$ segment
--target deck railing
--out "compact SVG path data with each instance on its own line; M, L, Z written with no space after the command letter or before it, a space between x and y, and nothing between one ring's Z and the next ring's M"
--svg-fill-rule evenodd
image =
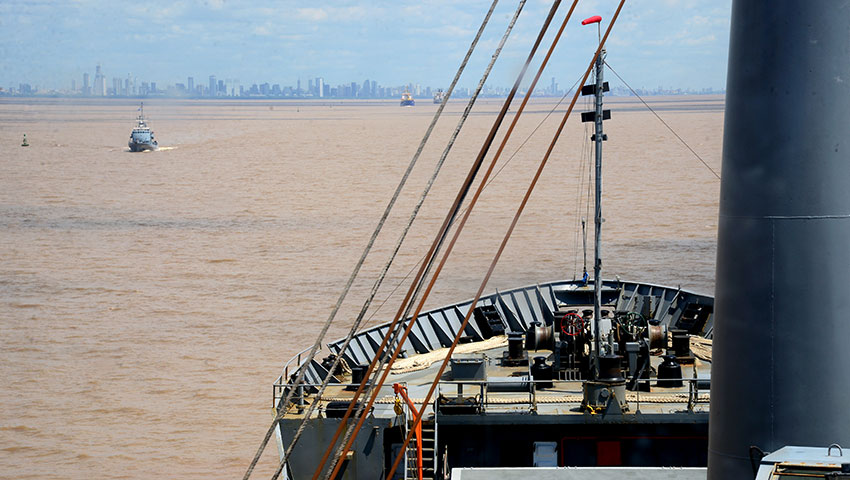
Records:
M312 348L311 346L297 353L285 363L282 374L276 379L273 385L273 408L277 408L278 404L282 397L285 390L289 384L290 374L290 367L294 365L293 373L299 369L306 360L304 354ZM322 349L320 348L317 353Z
M514 381L463 380L459 381L441 381L438 385L438 394L434 402L442 396L450 398L454 397L460 399L477 394L477 406L481 414L499 406L528 405L528 412L537 412L539 402L554 405L582 404L584 396L582 390L558 388L558 384L553 388L540 389L539 384L553 383L549 380L534 380L519 377ZM670 390L649 392L627 391L627 403L631 411L640 411L642 405L659 404L679 405L692 412L701 404L705 405L709 404L709 396L700 394L699 384L706 379L683 378L682 382L687 385L687 390ZM491 392L490 387L501 384L525 384L528 388L520 390ZM659 379L640 379L639 383L654 385L658 383ZM434 408L440 408L435 402Z

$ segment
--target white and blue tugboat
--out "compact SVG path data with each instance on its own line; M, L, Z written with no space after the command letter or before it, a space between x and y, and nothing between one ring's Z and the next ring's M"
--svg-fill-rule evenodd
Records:
M406 91L402 93L400 105L403 106L414 106L415 102L413 97L411 93L410 94L408 90L404 90Z
M142 102L139 108L139 115L137 118L137 124L132 130L128 144L129 148L131 152L137 152L149 150L155 150L158 148L158 144L154 137L154 132L147 125L144 115Z

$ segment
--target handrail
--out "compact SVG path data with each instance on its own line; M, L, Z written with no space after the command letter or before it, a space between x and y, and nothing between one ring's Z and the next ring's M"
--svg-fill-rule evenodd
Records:
M312 346L304 349L292 357L284 366L282 377L287 379L289 376L289 367L293 360L296 360L297 366L300 367L302 363L302 356L305 352L309 351L312 347ZM316 353L322 350L320 346L316 351Z
M282 373L275 381L273 384L273 409L276 408L280 397L279 393L283 392L289 381L289 372L290 366L294 361L296 364L296 368L301 368L306 358L302 360L303 355L313 347L307 347L290 358L284 365ZM321 346L316 352L317 353L321 350ZM302 387L307 385L302 384Z
M482 408L488 405L521 405L526 404L530 406L530 411L535 411L542 399L551 398L551 394L583 395L583 391L579 389L569 389L557 388L541 390L536 384L551 383L551 380L534 380L530 378L521 380L529 385L527 390L512 392L516 393L527 393L529 398L523 399L518 396L515 402L506 401L503 397L500 401L490 401L491 392L486 388L490 385L507 384L513 384L517 381L507 380L448 380L440 381L438 385L438 398L442 391L442 387L453 386L452 391L448 396L455 396L462 395L464 385L474 388L481 399ZM682 382L688 383L688 391L665 391L643 392L639 390L626 392L634 394L634 399L626 401L634 405L639 412L642 398L652 399L665 395L687 395L687 398L670 404L677 405L686 405L688 410L692 411L697 404L704 404L709 402L700 399L698 383L705 380L696 378L682 378ZM275 382L275 401L282 397L277 394L289 384ZM306 390L322 386L318 383L303 383L299 386ZM545 403L558 404L580 403L582 400L565 400ZM660 379L638 379L639 383L657 384ZM360 384L350 383L333 383L337 387L356 387ZM384 386L380 390L386 390L390 387ZM642 403L653 403L644 399ZM433 408L437 409L435 398Z
M557 393L577 395L583 395L583 391L579 389L562 390L554 389L541 390L536 384L551 383L551 380L535 380L528 378L521 381L528 384L529 400L523 400L519 396L515 402L490 402L488 385L512 384L517 382L510 380L443 380L438 383L438 394L434 401L433 409L438 410L437 399L442 393L442 387L451 385L456 387L449 396L461 396L463 392L463 386L468 385L479 390L481 411L484 414L487 405L519 405L528 404L530 412L536 412L541 396L546 399L545 393ZM700 378L684 378L680 381L688 383L688 391L682 391L652 392L628 391L635 394L634 400L626 402L634 403L636 411L640 411L641 393L647 398L651 399L660 397L664 395L687 395L681 401L673 402L674 405L685 405L689 411L693 412L695 405L708 403L708 401L700 399L698 383L705 380ZM638 379L639 383L657 384L658 379ZM570 400L550 402L550 403L559 404L581 403L582 400L571 401ZM526 392L517 390L514 394ZM652 403L645 399L643 403ZM669 379L660 379L662 381L669 381Z

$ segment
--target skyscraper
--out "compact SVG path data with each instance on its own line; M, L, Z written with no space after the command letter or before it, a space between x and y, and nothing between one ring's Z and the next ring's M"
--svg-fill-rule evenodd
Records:
M317 77L316 80L316 85L317 89L318 97L323 97L324 95L324 81L322 77Z
M187 86L187 90L191 93L189 94L194 94L195 90L194 78L190 76L189 78L188 76Z
M209 78L209 95L212 96L216 96L217 94L217 84L215 75L210 75Z
M101 70L101 66L97 64L94 84L94 96L106 96L106 86L105 77Z
M91 91L89 83L90 78L88 73L84 73L83 76L82 94L86 96L90 95Z

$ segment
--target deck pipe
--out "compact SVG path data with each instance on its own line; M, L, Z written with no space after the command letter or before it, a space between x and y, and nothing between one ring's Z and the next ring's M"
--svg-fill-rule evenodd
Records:
M708 480L753 479L748 449L752 445L771 452L787 445L826 446L834 442L850 447L850 411L847 401L850 385L850 186L850 5L832 0L733 0L728 70L718 237L708 472Z

